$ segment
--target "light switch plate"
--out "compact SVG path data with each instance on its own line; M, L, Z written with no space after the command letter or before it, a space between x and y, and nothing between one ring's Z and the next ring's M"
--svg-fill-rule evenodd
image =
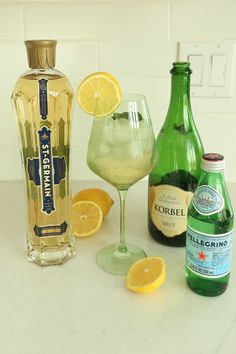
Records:
M213 42L178 42L178 61L189 61L193 72L191 80L191 96L200 97L232 97L233 89L234 64L235 60L235 42L231 41L217 41Z

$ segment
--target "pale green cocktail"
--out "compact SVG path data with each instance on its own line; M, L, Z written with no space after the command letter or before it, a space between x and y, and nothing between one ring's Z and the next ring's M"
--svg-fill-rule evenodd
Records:
M125 198L128 188L133 184L144 177L151 171L153 164L153 154L154 134L146 102L145 97L140 95L129 95L124 98L122 103L115 112L111 116L99 119L95 117L93 123L88 149L87 160L88 165L93 172L117 188L120 197L121 205L121 222L120 226L121 232L119 245L111 245L101 250L97 256L97 263L103 269L116 274L125 274L131 265L137 260L146 256L144 252L138 247L125 244L124 221L124 210Z

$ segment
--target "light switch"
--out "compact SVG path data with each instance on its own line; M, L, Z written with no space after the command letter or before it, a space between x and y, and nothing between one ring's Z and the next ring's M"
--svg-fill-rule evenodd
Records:
M235 41L228 40L230 41L214 41L210 42L206 41L190 42L182 42L178 43L178 61L189 61L193 72L191 76L191 84L190 93L192 97L227 97L231 98L233 94L235 61Z
M191 78L191 86L202 86L202 79L203 61L203 56L201 55L188 55L188 60L190 63L192 71L193 72Z
M225 84L225 79L226 63L226 59L225 55L212 55L211 58L211 66L210 85L213 86L224 86Z

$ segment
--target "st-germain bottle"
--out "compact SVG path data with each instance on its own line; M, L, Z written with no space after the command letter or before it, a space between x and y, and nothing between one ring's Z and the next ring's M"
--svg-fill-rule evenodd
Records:
M55 69L55 56L56 40L33 40L25 42L27 51L30 70L24 73L17 82L12 95L13 101L16 109L21 146L21 153L26 184L28 223L27 237L28 245L27 257L30 261L41 265L62 264L74 254L73 239L70 226L71 200L69 178L69 163L71 116L73 94L71 86L68 80L62 73Z
M232 235L234 217L224 178L224 157L219 154L204 154L202 162L202 172L199 183L189 207L188 216L188 223L186 247L186 264L185 271L187 283L192 290L202 295L209 296L214 296L219 295L225 291L228 285L230 273L231 263Z
M200 176L200 167L201 157L203 153L203 146L194 122L190 102L190 64L186 62L175 62L171 71L172 76L171 97L168 112L163 126L156 140L154 149L155 159L155 165L149 177L148 206L149 210L148 215L148 226L151 236L158 242L171 246L185 246L186 240L187 218L187 209Z

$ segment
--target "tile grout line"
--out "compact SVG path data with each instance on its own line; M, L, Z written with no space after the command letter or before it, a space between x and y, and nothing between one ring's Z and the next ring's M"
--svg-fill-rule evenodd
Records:
M96 63L96 70L99 71L100 65L100 47L99 42L96 42L96 61L95 59Z
M23 40L27 39L26 38L26 34L25 21L25 12L24 5L25 4L21 3L21 12L22 20L23 24L22 22L23 28Z
M168 9L168 36L167 34L168 38L168 41L170 41L171 37L171 25L172 9L172 2L173 1L169 0Z

